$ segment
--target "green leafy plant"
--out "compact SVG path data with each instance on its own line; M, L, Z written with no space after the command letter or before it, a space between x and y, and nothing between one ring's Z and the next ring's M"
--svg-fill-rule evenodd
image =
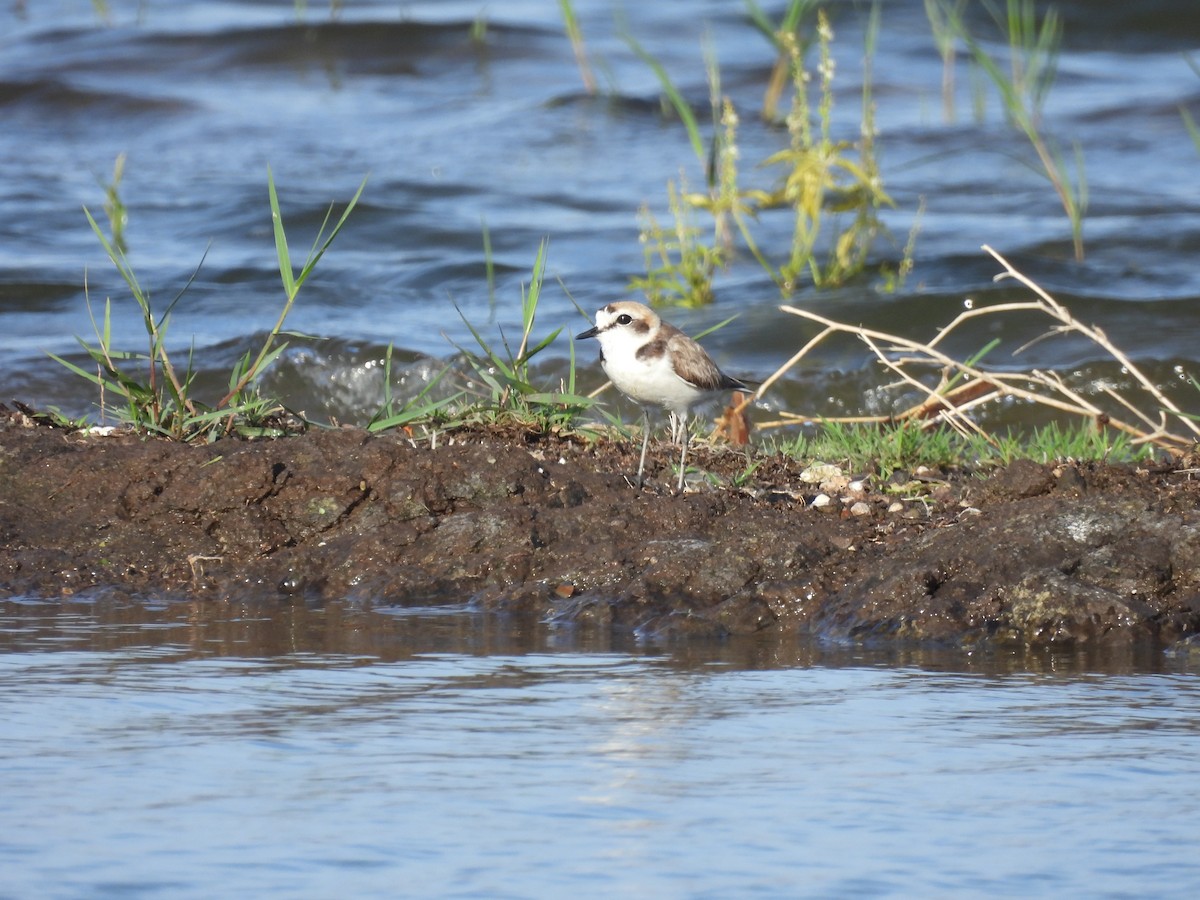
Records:
M690 143L705 173L706 193L689 193L686 176L681 173L678 186L668 181L668 206L673 224L663 228L646 204L640 212L642 226L639 235L645 258L646 278L632 278L629 288L642 291L652 304L669 303L692 306L705 305L713 300L712 280L717 269L725 266L734 247L728 221L732 216L749 248L758 256L758 250L746 225L746 213L753 213L738 191L736 135L737 115L730 100L721 97L719 69L711 51L706 56L714 130L713 140L707 150L694 114L663 68L629 35L625 40L659 77L664 93L688 132ZM705 209L713 218L712 244L705 242L692 214L692 209Z
M770 156L763 164L784 169L778 185L770 190L740 188L737 134L739 118L731 100L721 95L719 69L710 53L707 66L713 121L713 140L705 142L692 109L671 81L664 68L629 35L625 40L659 77L666 100L685 127L693 151L705 171L706 192L688 192L683 185L668 184L668 203L674 226L663 227L644 209L641 238L645 246L647 276L633 279L630 288L642 290L651 302L707 303L713 298L712 279L717 269L731 263L735 229L745 247L787 295L809 279L817 288L842 284L865 270L873 243L884 230L879 215L881 207L894 205L884 190L876 153L874 112L869 61L874 52L880 21L880 7L873 7L867 30L860 137L857 142L833 139L833 32L824 9L817 12L819 99L814 110L809 99L810 75L804 66L804 51L797 30L812 3L792 2L778 30L754 5L750 6L754 20L786 56L787 64L780 70L791 74L793 97L787 120L789 147ZM762 213L777 209L789 211L795 223L786 261L776 265L754 239L752 224ZM714 220L712 244L708 244L681 201L693 208L706 210Z
M1136 444L1126 435L1098 428L1092 423L1079 422L1068 425L1052 423L1030 433L972 434L946 427L928 428L913 420L887 421L878 423L825 420L798 434L764 441L762 452L774 452L803 461L826 460L852 472L876 474L887 481L898 471L911 472L921 467L978 469L1009 464L1019 458L1046 462L1087 461L1134 462L1152 457L1152 448Z
M307 0L293 0L294 10L297 20L303 22L307 16L308 4ZM345 0L329 0L329 14L331 20L336 18L340 14Z
M864 79L862 139L859 144L832 138L834 60L831 52L833 33L823 10L818 13L819 97L815 121L808 95L808 77L800 58L800 49L795 39L785 39L795 62L793 106L787 120L791 146L769 157L766 164L784 167L783 185L762 199L762 208L787 207L793 212L794 228L789 260L778 269L777 280L786 295L794 291L806 273L817 287L841 284L863 271L872 243L880 232L879 209L895 204L885 192L875 156L873 111L870 97L869 74ZM818 257L818 241L826 227L825 214L852 214L848 227L834 226L833 246L824 263ZM878 21L868 31L868 50L873 43Z
M662 64L643 48L633 35L627 32L622 36L629 47L654 73L659 81L666 99L686 129L693 152L702 166L707 166L708 153L698 122L690 105L675 86Z
M115 159L112 178L109 182L101 184L105 192L104 211L109 222L112 245L123 253L127 251L125 236L125 229L128 223L128 211L119 193L127 156L121 152Z
M1046 462L1054 462L1091 460L1134 461L1147 458L1151 455L1151 449L1147 444L1134 445L1130 436L1125 433L1108 429L1097 423L1076 423L1071 426L1063 426L1056 422L1051 422L1045 426L1035 429L1024 446L1025 455L1035 460Z
M471 26L469 34L470 39L473 44L481 47L487 43L487 39L488 21L486 17L484 9L480 9L473 20Z
M631 279L630 288L642 291L652 304L673 303L689 306L705 305L713 300L712 279L715 270L724 263L721 251L704 243L700 237L700 230L695 224L691 207L682 201L673 181L668 182L668 200L672 223L669 227L662 226L646 205L641 210L642 225L639 239L643 247L646 275Z
M491 345L460 311L460 315L476 342L479 352L458 348L485 392L476 395L477 403L473 413L478 417L536 422L546 427L560 427L571 424L594 401L576 393L574 345L571 344L569 374L559 391L547 391L534 384L529 362L554 342L562 331L560 327L539 340L533 337L537 311L544 282L547 245L543 240L536 255L528 288L521 289L522 328L520 341L514 351L502 331L500 348Z
M1191 138L1198 152L1200 152L1200 128L1190 113L1186 108L1181 108L1181 115Z
M845 423L831 420L819 423L819 427L811 435L801 434L780 445L780 452L803 459L819 459L843 464L857 472L877 471L885 480L897 469L913 468L919 465L941 466L961 460L964 443L950 430L923 431L919 424L908 422L884 423L876 425L861 423Z
M269 423L286 412L275 401L260 396L253 383L276 360L288 344L278 341L299 291L346 222L366 186L366 178L328 234L330 210L299 273L294 272L272 173L268 170L268 189L278 262L286 299L275 325L257 352L248 351L230 371L227 394L210 407L193 396L194 374L190 353L185 367L176 364L166 340L172 313L195 277L195 273L160 313L153 304L149 293L141 285L124 251L106 236L85 206L84 213L107 255L125 281L141 314L149 348L144 354L114 348L111 326L112 300L106 299L102 322L98 324L87 299L96 343L77 339L97 369L93 372L52 353L48 355L73 372L99 386L101 393L101 409L105 411L108 396L116 397L120 403L114 414L138 430L178 440L211 440L224 434L255 436L276 431Z
M425 384L419 392L403 404L397 405L392 389L392 368L393 346L390 342L385 352L383 371L383 402L378 412L371 418L366 427L369 432L379 432L418 424L425 426L441 423L444 415L467 392L463 390L442 398L435 398L430 395L451 369L447 366Z

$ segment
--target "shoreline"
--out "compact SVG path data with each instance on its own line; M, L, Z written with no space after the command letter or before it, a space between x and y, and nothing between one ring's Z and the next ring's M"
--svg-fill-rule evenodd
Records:
M666 446L655 446L644 491L627 485L640 448L622 440L592 443L513 428L455 432L433 442L346 428L265 440L190 445L121 434L100 437L29 425L15 415L0 426L0 595L53 598L109 587L143 595L262 600L370 598L376 603L427 604L467 598L480 609L632 631L649 636L746 634L769 630L839 640L901 639L964 646L1081 646L1150 639L1166 644L1200 633L1200 482L1178 467L1016 462L985 476L940 472L917 483L838 480L824 507L812 503L823 486L803 480L796 460L764 456L749 485L713 488L700 474L689 477L697 489L675 495ZM743 452L695 445L695 464L727 485L746 468Z

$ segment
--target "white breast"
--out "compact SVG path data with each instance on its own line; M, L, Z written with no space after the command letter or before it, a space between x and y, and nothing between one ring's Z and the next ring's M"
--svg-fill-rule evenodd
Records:
M600 336L604 354L603 369L619 391L639 403L660 405L678 414L687 414L692 406L704 398L705 393L678 376L675 371L669 354L638 358L637 351L644 343L634 344L623 332L607 332Z

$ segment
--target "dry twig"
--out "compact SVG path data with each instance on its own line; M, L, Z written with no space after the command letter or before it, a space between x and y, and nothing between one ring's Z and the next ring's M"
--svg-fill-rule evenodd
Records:
M836 334L852 335L865 343L880 364L897 376L897 385L913 388L926 396L920 403L897 415L836 418L783 412L779 421L755 424L760 429L818 420L844 422L884 422L904 420L947 424L960 431L987 435L968 415L981 404L1006 397L1027 401L1126 432L1135 444L1150 443L1176 453L1188 452L1200 439L1200 424L1171 401L1098 327L1083 324L1071 316L1071 312L989 246L982 247L1004 267L994 280L1014 279L1032 292L1034 299L963 310L928 343L836 321L807 310L782 305L783 311L823 326L821 332L764 381L753 400L760 396L814 349ZM938 344L966 322L982 317L1025 312L1041 313L1054 321L1047 332L1014 351L1014 357L1042 339L1068 333L1077 333L1105 351L1134 381L1133 398L1105 386L1100 392L1116 405L1106 410L1070 386L1057 372L1032 369L1022 372L987 372L971 362L958 361L939 349ZM928 385L928 369L941 369L941 377L935 386Z

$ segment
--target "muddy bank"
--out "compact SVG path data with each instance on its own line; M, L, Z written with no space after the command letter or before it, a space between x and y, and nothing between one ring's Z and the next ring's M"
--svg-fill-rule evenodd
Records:
M1200 486L1186 469L1017 464L987 477L941 473L861 482L780 459L766 460L743 488L730 485L747 467L743 453L697 447L694 461L723 486L692 476L696 490L675 497L659 447L646 491L634 492L623 477L636 465L636 448L618 441L589 446L574 440L515 432L462 433L418 440L351 430L319 431L280 440L188 446L126 436L97 437L32 426L19 415L0 422L0 595L58 596L96 589L274 602L349 597L396 604L472 602L484 608L655 634L722 634L774 629L840 639L898 638L956 643L1082 644L1155 638L1167 643L1200 631Z

